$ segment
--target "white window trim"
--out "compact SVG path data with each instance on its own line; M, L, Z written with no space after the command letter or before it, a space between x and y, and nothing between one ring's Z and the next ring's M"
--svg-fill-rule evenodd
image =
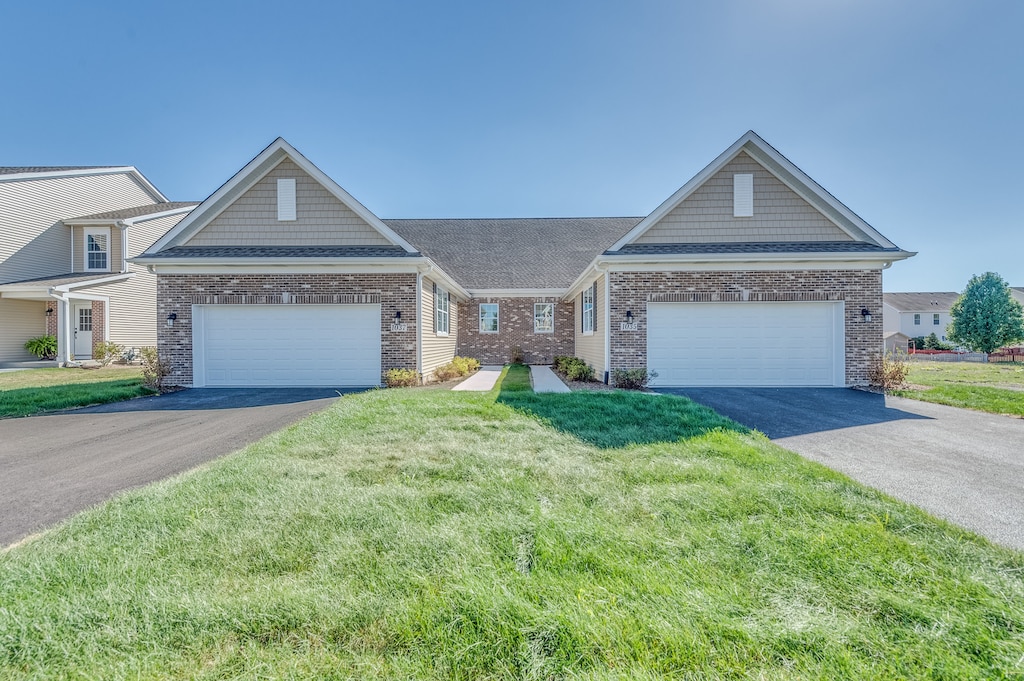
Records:
M940 325L940 314L938 313L933 313L933 326L937 326Z
M500 332L500 307L498 303L480 303L478 311L478 329L480 334L495 334ZM495 330L485 330L483 327L484 320L483 311L484 306L494 306L496 311L495 320Z
M921 324L921 316L919 313L915 313L913 318L913 322L915 326L920 326Z
M539 303L534 303L533 324L535 334L554 334L554 303L550 302L541 302ZM551 310L551 328L546 330L538 329L538 306L549 306Z
M435 333L438 336L448 337L450 333L450 296L447 290L436 286L434 299ZM442 332L438 317L443 313L444 315L445 327ZM442 311L440 303L444 300L444 308Z
M111 249L110 227L92 227L83 229L83 271L90 272L111 272L112 247ZM101 235L105 237L106 241L106 267L100 268L94 268L89 266L89 237L95 235Z
M596 281L595 284L587 288L582 292L581 303L581 307L582 321L581 330L582 335L593 335L595 331L595 321ZM587 294L590 293L589 310L587 308Z

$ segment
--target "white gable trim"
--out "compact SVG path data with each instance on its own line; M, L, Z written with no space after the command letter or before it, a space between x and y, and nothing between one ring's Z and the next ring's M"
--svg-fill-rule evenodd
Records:
M152 246L146 253L155 253L172 246L180 245L193 236L232 204L234 200L262 179L285 158L288 158L394 245L402 247L406 252L414 253L418 250L401 237L282 138L278 138L266 148Z
M821 212L856 241L867 241L885 248L897 248L894 244L883 236L752 131L748 131L732 145L608 249L613 252L634 241L656 224L744 150L784 184Z

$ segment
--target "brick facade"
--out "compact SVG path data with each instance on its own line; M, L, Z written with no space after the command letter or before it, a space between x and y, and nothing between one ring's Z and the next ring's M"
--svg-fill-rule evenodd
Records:
M46 315L46 335L57 336L58 328L58 322L57 301L46 301L44 310L48 309L52 310L52 314Z
M610 343L611 369L646 366L647 301L652 300L725 302L735 300L760 301L811 300L845 301L845 374L847 386L867 384L869 359L882 349L882 270L814 270L808 271L647 272L610 272L610 302L607 308L612 322ZM626 310L631 310L639 327L637 332L619 331L619 321L625 321ZM864 322L860 313L863 307L872 312L872 322Z
M105 303L102 301L92 301L91 305L92 313L92 346L94 349L97 345L105 340Z
M415 368L417 360L416 345L416 273L393 273L388 274L247 274L229 275L159 274L158 279L158 351L161 359L169 364L171 369L166 385L188 386L192 384L192 304L310 304L381 303L381 367L383 373L392 368ZM390 330L395 314L399 312L407 330L403 332ZM171 312L177 315L173 327L167 328L165 321Z
M518 347L522 349L524 361L529 364L550 364L556 355L571 355L575 353L574 318L574 308L572 302L562 302L556 297L475 298L458 306L459 322L458 355L475 358L485 365L501 365L509 362L514 348ZM534 333L534 303L554 303L554 333ZM498 333L480 333L479 308L481 303L497 303L499 307Z

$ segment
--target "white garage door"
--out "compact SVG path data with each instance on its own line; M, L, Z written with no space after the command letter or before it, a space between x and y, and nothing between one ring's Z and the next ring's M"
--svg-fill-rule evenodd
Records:
M194 385L198 387L238 387L245 386L278 387L305 386L346 387L374 386L380 384L381 331L380 305L198 305L193 307L193 341Z
M845 384L843 302L786 302L752 303L648 303L648 368L660 374L651 383L657 386L841 386Z

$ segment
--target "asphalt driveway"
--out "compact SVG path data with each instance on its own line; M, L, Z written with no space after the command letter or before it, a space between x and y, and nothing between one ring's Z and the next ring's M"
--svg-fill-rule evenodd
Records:
M240 448L331 404L340 395L333 389L196 389L42 416L0 420L0 548L130 488L140 486L189 469Z
M986 537L1006 546L1024 550L1024 420L847 389L784 389L696 388L658 391L684 395L766 435L780 445Z

